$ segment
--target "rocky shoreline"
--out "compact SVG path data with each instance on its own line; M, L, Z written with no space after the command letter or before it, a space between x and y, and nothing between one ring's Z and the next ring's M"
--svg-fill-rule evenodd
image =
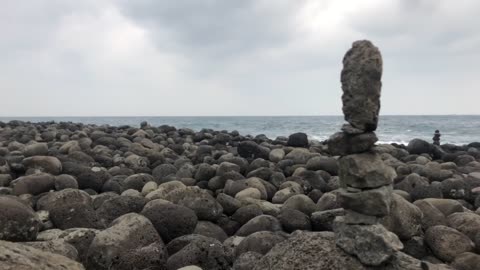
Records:
M370 151L377 154L385 164L394 168L396 174L389 214L379 219L380 223L399 237L404 247L381 266L368 266L336 246L333 230L335 217L346 215L338 199L340 187L339 174L342 164L329 150L328 144L308 140L306 134L298 133L272 140L264 136L244 136L235 131L226 131L177 129L171 126L153 127L143 122L140 128L125 126L97 126L78 123L33 123L13 121L0 124L0 237L0 269L117 269L177 269L195 265L203 269L473 269L479 264L480 230L480 142L463 146L445 145L437 146L419 139L412 140L408 145L375 145Z

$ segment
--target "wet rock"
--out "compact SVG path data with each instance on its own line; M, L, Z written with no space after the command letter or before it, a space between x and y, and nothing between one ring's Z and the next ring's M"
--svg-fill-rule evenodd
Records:
M268 159L270 150L268 148L261 146L256 143L252 141L242 141L244 142L240 142L237 148L238 154L242 157L249 159L253 159L258 158Z
M430 153L432 148L432 145L429 143L423 140L419 139L414 139L410 141L407 147L407 151L411 154L417 154Z
M31 241L35 240L40 229L41 223L37 215L32 209L21 202L16 197L6 196L0 196L0 218L0 240L15 241Z
M342 99L343 105L342 109L346 120L355 128L365 131L373 131L377 128L380 105L381 82L382 70L382 58L378 49L369 41L364 40L354 42L351 49L347 52L343 60L343 67L341 75L342 88L343 92Z

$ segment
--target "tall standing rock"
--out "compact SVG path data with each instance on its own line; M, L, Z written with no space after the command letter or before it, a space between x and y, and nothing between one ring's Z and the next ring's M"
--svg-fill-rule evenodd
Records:
M376 130L378 122L378 116L380 108L380 103L382 67L382 58L379 50L369 40L355 41L352 47L346 54L343 59L343 69L341 73L341 80L343 93L342 97L343 105L342 109L346 120L351 126L364 132Z

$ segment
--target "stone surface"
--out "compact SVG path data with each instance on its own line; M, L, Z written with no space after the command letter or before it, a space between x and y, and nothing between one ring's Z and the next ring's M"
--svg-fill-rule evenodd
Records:
M366 215L379 216L385 216L389 214L391 204L392 190L393 190L391 186L384 186L379 188L371 189L360 192L349 192L345 189L342 189L338 194L338 198L340 201L343 208L352 210Z
M441 225L437 225L429 228L425 233L425 240L427 244L430 248L435 256L444 261L449 262L453 261L455 257L465 252L469 252L473 250L474 244L467 236L460 232L452 228Z
M21 202L16 197L10 196L0 196L0 240L15 241L31 241L35 240L40 229L41 222L37 215L32 209Z
M38 249L17 243L14 243L0 240L0 269L5 270L28 270L32 269L39 270L84 270L85 268L79 263L66 257L56 254L42 251Z
M309 232L297 231L291 235L288 239L276 245L264 256L257 263L254 270L318 270L358 270L367 269L359 261L345 252L335 245L335 235L331 232Z
M341 74L341 80L343 93L342 97L343 107L342 109L345 116L345 120L351 124L355 128L365 131L373 131L377 128L380 103L382 68L382 58L379 50L370 41L364 40L356 41L352 44L352 48L345 54L343 61L343 68Z
M372 153L364 153L360 154L355 154L342 157L339 161L339 175L342 183L348 186L358 188L376 188L387 185L392 184L393 180L396 176L395 170L391 167L386 165L378 154Z
M377 136L374 132L370 132L358 134L350 134L343 132L337 132L331 136L328 140L328 151L333 155L338 155L342 156L352 154L365 152L372 148L378 140Z
M120 217L113 221L110 227L98 233L93 240L89 248L87 257L86 267L90 269L111 269L112 265L117 265L122 257L139 248L147 246L155 242L161 241L161 239L151 222L144 216L134 213L130 213Z
M337 237L336 244L346 252L356 256L364 264L373 266L377 266L389 260L393 254L403 248L403 244L394 233L388 231L383 226L378 224L372 225L348 225L343 223L340 218L337 218L336 226L334 228Z
M418 207L411 203L407 201L399 195L393 194L390 214L382 219L382 224L388 229L394 233L402 240L406 240L410 239L414 236L421 234L423 213Z

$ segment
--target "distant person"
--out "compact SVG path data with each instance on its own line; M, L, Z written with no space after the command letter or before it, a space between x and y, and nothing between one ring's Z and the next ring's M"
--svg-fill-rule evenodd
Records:
M434 136L433 139L433 144L436 145L440 145L440 139L441 135L439 131L440 130L435 130Z

